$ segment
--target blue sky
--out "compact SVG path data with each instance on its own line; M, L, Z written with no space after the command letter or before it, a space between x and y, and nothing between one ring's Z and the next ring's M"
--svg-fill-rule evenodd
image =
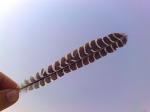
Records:
M150 27L150 14L149 9L150 0L88 0L31 0L0 0L0 57L0 70L9 76L19 84L25 79L27 79L32 75L33 75L42 68L52 63L63 56L67 53L89 41L106 35L115 32L125 32L128 36L128 42L126 46L118 51L103 58L96 62L77 71L68 74L64 77L47 86L37 90L29 92L25 94L21 94L19 101L14 105L3 112L43 112L67 112L150 112L150 91L149 87L150 83L149 67L150 63L150 54L148 50L150 39L150 35L149 31Z

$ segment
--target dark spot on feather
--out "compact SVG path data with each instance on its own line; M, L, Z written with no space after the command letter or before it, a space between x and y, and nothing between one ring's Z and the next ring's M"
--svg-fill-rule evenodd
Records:
M102 48L108 47L107 46L100 37L98 40L97 38L97 44Z
M34 83L34 88L37 89L39 88L39 82L35 82L37 83Z
M90 64L89 63L88 57L85 57L83 60L83 64L86 65Z
M77 67L80 68L83 66L82 61L83 60L79 60L77 63Z
M119 33L114 33L115 36L120 38L124 36L123 35Z
M100 49L97 45L95 40L91 41L91 48L95 51L99 50Z
M89 43L86 43L85 46L86 53L90 54L91 53L92 53Z
M107 38L109 37L104 37L103 39L105 43L107 43L109 45L113 44L114 42L111 41Z
M43 78L41 81L40 79L40 84L41 86L45 86L45 82Z
M100 52L96 52L94 55L95 59L97 59L101 58L101 56Z
M50 83L51 81L51 77L49 76L50 77L46 77L45 80L46 83Z
M95 61L93 54L89 55L89 62L92 63Z
M63 67L67 66L66 62L67 62L66 58L64 57L62 57L61 60L61 66Z
M74 70L78 70L77 69L76 63L72 63L70 66L70 69L74 71Z
M38 71L36 74L36 78L39 79L41 79L41 77Z
M70 66L68 66L64 68L64 72L67 73L71 72L70 68L68 67Z
M60 77L64 76L64 72L62 68L61 70L57 71L58 76Z
M56 70L57 70L61 69L60 64L59 60L58 62L57 60L54 65L55 69Z
M74 60L79 60L80 59L78 49L77 49L73 51Z
M49 73L53 73L54 71L52 65L49 65L48 70Z
M83 46L79 48L79 53L81 57L85 57L86 55L85 50L84 52L84 47Z
M31 76L30 79L33 84L36 80L35 81L34 77Z
M67 56L67 62L69 63L73 63L74 61L73 62L73 57L71 53L70 52Z
M58 74L55 73L51 74L51 78L52 80L56 80L57 79L57 75Z
M123 43L120 41L118 41L117 44L119 47L123 47Z
M102 56L106 56L107 54L107 53L103 48L100 52Z
M118 48L115 42L114 44L112 44L113 49L116 50Z
M108 53L112 53L113 51L112 47L111 46L108 46L107 48L106 46L106 50Z
M110 37L111 40L115 42L118 42L118 39L114 37L114 35L113 34L109 34L108 37Z

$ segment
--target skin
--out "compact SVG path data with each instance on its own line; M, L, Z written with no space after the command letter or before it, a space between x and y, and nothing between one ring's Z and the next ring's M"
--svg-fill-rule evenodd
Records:
M12 105L18 100L19 96L19 89L17 84L12 80L4 74L0 72L0 111L1 111L7 108Z

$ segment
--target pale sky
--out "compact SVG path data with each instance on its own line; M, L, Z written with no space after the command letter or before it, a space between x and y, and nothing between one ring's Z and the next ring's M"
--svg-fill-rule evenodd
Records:
M21 94L19 101L14 105L3 112L82 112L150 112L150 76L149 72L150 60L149 44L150 40L150 0L81 0L5 0L0 0L0 57L0 70L9 76L19 84L37 72L42 68L52 63L63 56L67 53L89 41L109 34L115 32L122 32L128 34L128 42L126 46L92 64L69 74L51 84L37 90L23 94Z

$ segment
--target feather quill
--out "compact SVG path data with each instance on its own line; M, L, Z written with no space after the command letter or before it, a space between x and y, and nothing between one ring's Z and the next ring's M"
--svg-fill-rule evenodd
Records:
M70 53L63 57L59 60L54 63L55 64L49 65L47 69L43 69L39 72L37 72L35 76L30 78L29 80L25 80L23 84L22 83L20 87L20 91L26 90L25 91L36 89L37 89L41 86L45 86L45 84L50 83L58 79L58 77L60 77L64 76L64 74L68 73L89 64L94 62L96 60L100 59L100 58L105 56L109 53L111 53L117 50L117 48L123 47L127 42L127 37L125 34L119 33L112 33L107 36L93 40L89 42Z

